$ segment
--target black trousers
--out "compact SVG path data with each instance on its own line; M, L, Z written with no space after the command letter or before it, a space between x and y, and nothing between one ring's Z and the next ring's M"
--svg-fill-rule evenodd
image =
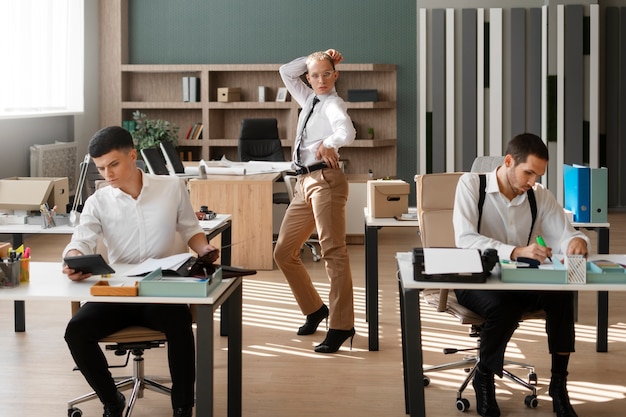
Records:
M553 354L560 352L573 352L575 336L574 323L574 292L558 291L510 291L476 290L454 290L459 303L483 317L485 321L481 329L480 356L481 363L502 378L502 373L505 350L508 343L519 323L523 313L544 309L546 314L546 331L548 338L549 352Z
M192 327L192 319L189 307L185 305L168 304L108 303L89 302L82 306L67 325L65 339L76 364L87 381L97 394L103 403L111 403L117 400L114 381L108 367L107 360L98 344L98 340L119 330L134 325L146 327L163 332L167 337L168 360L172 383L172 396L171 400L173 408L190 407L194 405L195 361L195 345Z

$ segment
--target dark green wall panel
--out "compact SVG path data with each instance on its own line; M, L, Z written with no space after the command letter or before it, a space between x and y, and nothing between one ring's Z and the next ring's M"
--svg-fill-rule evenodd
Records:
M316 50L336 48L344 54L346 63L391 63L397 65L398 96L397 101L398 125L398 176L412 184L417 167L416 76L416 0L380 1L376 0L185 0L129 0L129 44L130 64L218 64L281 63Z

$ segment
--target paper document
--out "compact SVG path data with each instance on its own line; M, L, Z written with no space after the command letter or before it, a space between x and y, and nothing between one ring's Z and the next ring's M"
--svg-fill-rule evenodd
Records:
M424 258L424 273L428 275L443 274L451 274L482 273L483 271L481 259L479 251L475 249L441 248L423 248Z
M137 276L146 274L156 270L157 268L161 268L161 270L171 270L175 271L194 255L190 253L182 253L163 258L150 258L132 268L132 269L126 272L126 276Z

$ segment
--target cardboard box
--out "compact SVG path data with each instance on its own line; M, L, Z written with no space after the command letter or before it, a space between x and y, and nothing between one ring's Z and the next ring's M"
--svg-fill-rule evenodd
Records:
M367 204L370 215L376 218L390 218L401 215L408 212L408 197L410 190L409 184L402 180L372 180L367 182Z
M235 102L240 101L241 93L241 89L232 87L217 88L217 102Z
M12 246L10 242L0 242L0 258L4 258L2 259L8 258L8 251Z
M39 211L41 204L47 202L50 208L57 206L56 213L66 213L66 207L69 202L69 182L67 177L11 177L0 180L0 209Z

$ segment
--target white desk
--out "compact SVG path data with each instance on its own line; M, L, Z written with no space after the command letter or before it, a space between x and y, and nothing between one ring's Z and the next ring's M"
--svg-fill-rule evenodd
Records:
M221 234L222 238L220 256L220 262L224 265L231 265L231 257L232 223L230 214L217 214L215 219L207 223L207 227L202 226L208 241ZM40 225L32 225L24 224L22 225L0 225L0 234L12 234L12 246L16 248L23 244L23 235L27 234L48 235L72 235L75 227L66 225L48 228L44 228ZM16 332L25 332L25 309L24 300L15 299L14 304L14 327ZM225 329L222 328L222 334Z
M17 300L36 301L45 300L68 301L68 309L70 301L85 301L137 303L161 303L194 304L197 309L197 322L196 349L197 358L196 403L196 417L213 417L214 379L214 348L213 344L214 326L214 312L220 306L228 307L222 310L222 314L226 313L228 344L228 416L241 417L242 390L242 277L226 279L205 298L197 297L98 297L90 295L90 287L100 279L96 276L80 282L72 282L62 272L61 262L32 262L30 266L30 283L13 288L0 290L0 300ZM123 277L123 271L129 269L129 265L112 265L117 272L110 280L111 284L137 281L137 277Z
M531 290L582 291L596 291L600 292L617 291L626 291L626 284L550 284L502 283L496 274L492 275L486 283L436 282L414 281L413 274L412 253L401 252L396 254L399 272L399 288L401 319L405 400L406 413L413 417L421 417L425 416L422 345L421 336L421 325L419 295L421 290L433 288ZM609 259L622 263L626 262L626 255L604 255L591 256L590 259Z
M370 215L367 206L364 211L365 230L364 234L365 258L366 318L368 322L368 343L370 352L379 350L378 316L378 230L384 227L408 227L419 228L419 220L403 220L399 221L392 218L375 218ZM597 297L598 312L597 317L597 330L596 351L605 353L608 349L608 291L599 291ZM609 254L609 241L610 223L571 223L577 229L584 228L598 232L597 241L597 253L604 254ZM409 207L409 213L416 213L416 207ZM416 236L416 246L419 246L420 239Z

